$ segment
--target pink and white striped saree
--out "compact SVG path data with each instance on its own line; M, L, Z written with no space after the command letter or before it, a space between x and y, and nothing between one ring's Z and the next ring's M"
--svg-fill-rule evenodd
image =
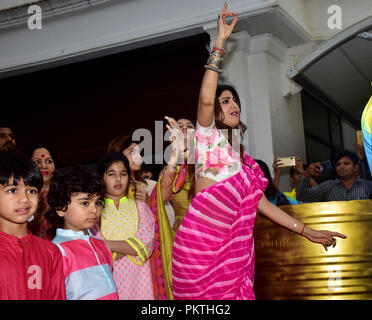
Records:
M242 169L235 175L208 187L195 195L187 213L176 235L173 247L173 263L172 267L173 279L173 290L175 299L212 299L216 300L229 299L255 299L253 288L254 276L254 245L253 232L258 204L267 185L267 180L255 161L245 154L244 158L247 165L242 164Z

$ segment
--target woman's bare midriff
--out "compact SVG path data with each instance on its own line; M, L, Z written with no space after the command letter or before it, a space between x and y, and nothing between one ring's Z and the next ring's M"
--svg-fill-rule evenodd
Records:
M214 180L203 176L199 176L195 184L195 194L212 185L218 182Z

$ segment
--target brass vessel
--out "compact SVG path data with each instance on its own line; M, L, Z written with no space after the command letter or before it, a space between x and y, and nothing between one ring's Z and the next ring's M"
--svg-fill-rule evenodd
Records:
M356 200L352 201L323 202L311 203L288 206L282 206L281 209L300 221L315 229L336 231L347 235L347 239L337 238L337 244L335 248L329 247L327 252L322 245L313 243L303 237L275 224L260 214L257 215L255 230L256 261L255 274L255 293L258 300L290 299L303 300L308 299L315 300L332 299L336 300L363 299L372 299L372 200Z

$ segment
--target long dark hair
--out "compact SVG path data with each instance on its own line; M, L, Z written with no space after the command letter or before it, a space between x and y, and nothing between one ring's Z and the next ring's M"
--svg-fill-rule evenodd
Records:
M123 153L123 151L129 147L132 143L134 143L138 145L138 141L133 141L131 135L120 135L111 140L107 149L107 153L117 153L115 152ZM132 172L135 178L135 180L145 183L147 186L147 184L146 180L142 178L142 174L144 169L144 165L142 162L140 169L140 170Z
M43 194L40 194L38 207L33 220L29 224L29 228L32 233L37 236L41 237L43 236L42 231L42 224L44 219L47 219L50 223L50 216L51 212L46 199ZM49 146L42 144L35 144L30 146L26 149L23 152L26 157L31 160L36 149L46 149L49 153L54 163L55 168L57 169L55 159L55 155L53 149ZM47 235L51 237L51 235L47 229Z
M182 119L187 120L191 122L193 124L194 128L196 127L196 123L195 119L191 118L190 116L180 115L181 116L177 116L177 118L176 122L177 122Z
M118 162L122 162L127 171L129 179L131 174L131 170L129 165L129 161L122 153L116 152L114 153L108 153L103 156L100 160L97 167L97 171L98 175L101 180L101 182L105 185L103 178L105 173L112 164ZM128 182L127 191L128 191L129 184Z
M219 97L221 96L222 92L227 90L231 92L241 112L241 104L239 96L235 88L229 85L218 85L217 87L214 106L215 122L217 129L227 129L228 133L228 141L232 147L233 143L232 142L232 129L240 129L240 137L242 142L243 136L247 129L246 125L242 123L239 118L239 123L237 127L233 128L223 123L224 118L224 114L222 108L220 104ZM246 165L244 158L244 147L240 142L240 158L242 162Z
M45 149L49 152L50 155L53 160L55 167L56 167L55 159L56 159L53 149L49 146L41 144L35 144L25 149L24 153L27 158L32 159L33 153L34 155L35 150L44 148Z
M265 195L268 199L273 195L275 195L278 191L274 184L271 176L270 171L267 165L264 161L258 159L254 159L255 162L259 165L261 169L264 174L265 178L267 178L269 182L264 193Z

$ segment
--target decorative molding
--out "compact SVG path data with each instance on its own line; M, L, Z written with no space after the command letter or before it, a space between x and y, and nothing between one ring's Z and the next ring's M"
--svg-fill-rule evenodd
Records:
M295 33L302 39L304 43L306 43L313 40L312 36L309 32L305 30L305 28L296 21L285 9L278 5L275 9L274 13L281 18L281 19L286 25L290 27L291 30Z
M233 34L231 38L226 44L226 48L228 52L245 52L249 54L250 54L251 39L252 39L251 35L246 31L241 31Z
M32 5L45 0L1 0L0 5L0 12L3 11L18 7L20 7L26 5Z
M291 96L295 95L301 91L302 87L293 81L289 79L288 74L296 70L292 67L295 65L313 51L316 46L316 42L312 42L306 44L291 48L290 47L287 51L285 62L283 64L283 95L284 97L288 98Z
M284 62L286 57L287 47L278 39L270 34L265 34L257 36L251 38L250 45L249 54L256 54L264 52L268 53L281 62Z
M112 0L49 0L45 1L35 2L42 10L43 14L43 18L47 18L72 12L93 6L98 5L108 2ZM11 28L23 24L27 23L29 16L27 10L31 4L26 4L22 6L15 7L5 10L0 11L0 29Z
M37 3L43 10L43 18L47 19L48 27L29 35L23 28L16 27L22 24L27 24L27 5L0 12L0 33L6 34L4 41L9 37L14 41L13 46L17 53L13 55L5 50L0 60L0 77L19 73L32 68L44 68L49 66L83 60L122 51L135 49L141 47L175 39L206 31L213 37L216 32L216 18L218 14L218 10L211 12L198 12L192 15L188 12L182 16L165 21L155 19L152 25L135 24L128 28L126 24L120 22L119 17L114 17L115 22L110 29L99 29L103 23L99 16L105 13L106 7L119 12L114 5L123 12L127 5L136 5L133 0L122 1L106 0L48 0ZM241 1L231 9L239 12L239 19L241 20L271 12L277 12L277 1L271 0L258 0L254 1ZM64 16L51 19L53 17L76 11L76 13L69 15L69 23L73 26L75 21L79 21L79 15L87 21L91 14L96 23L95 28L86 23L86 31L81 39L77 41L75 36L69 37L72 29L63 25L55 38L53 30L59 29L59 23L63 22ZM272 40L267 40L267 49L276 59L281 59L283 49L282 45ZM244 42L237 41L238 45L237 50L245 50L249 45ZM27 39L28 46L24 45L22 39ZM32 37L35 37L35 47L31 42ZM103 4L102 9L96 6ZM93 8L90 10L82 10L82 9ZM75 32L79 35L79 29ZM49 40L53 38L54 43ZM284 18L282 14L277 13ZM83 13L78 12L80 9Z

